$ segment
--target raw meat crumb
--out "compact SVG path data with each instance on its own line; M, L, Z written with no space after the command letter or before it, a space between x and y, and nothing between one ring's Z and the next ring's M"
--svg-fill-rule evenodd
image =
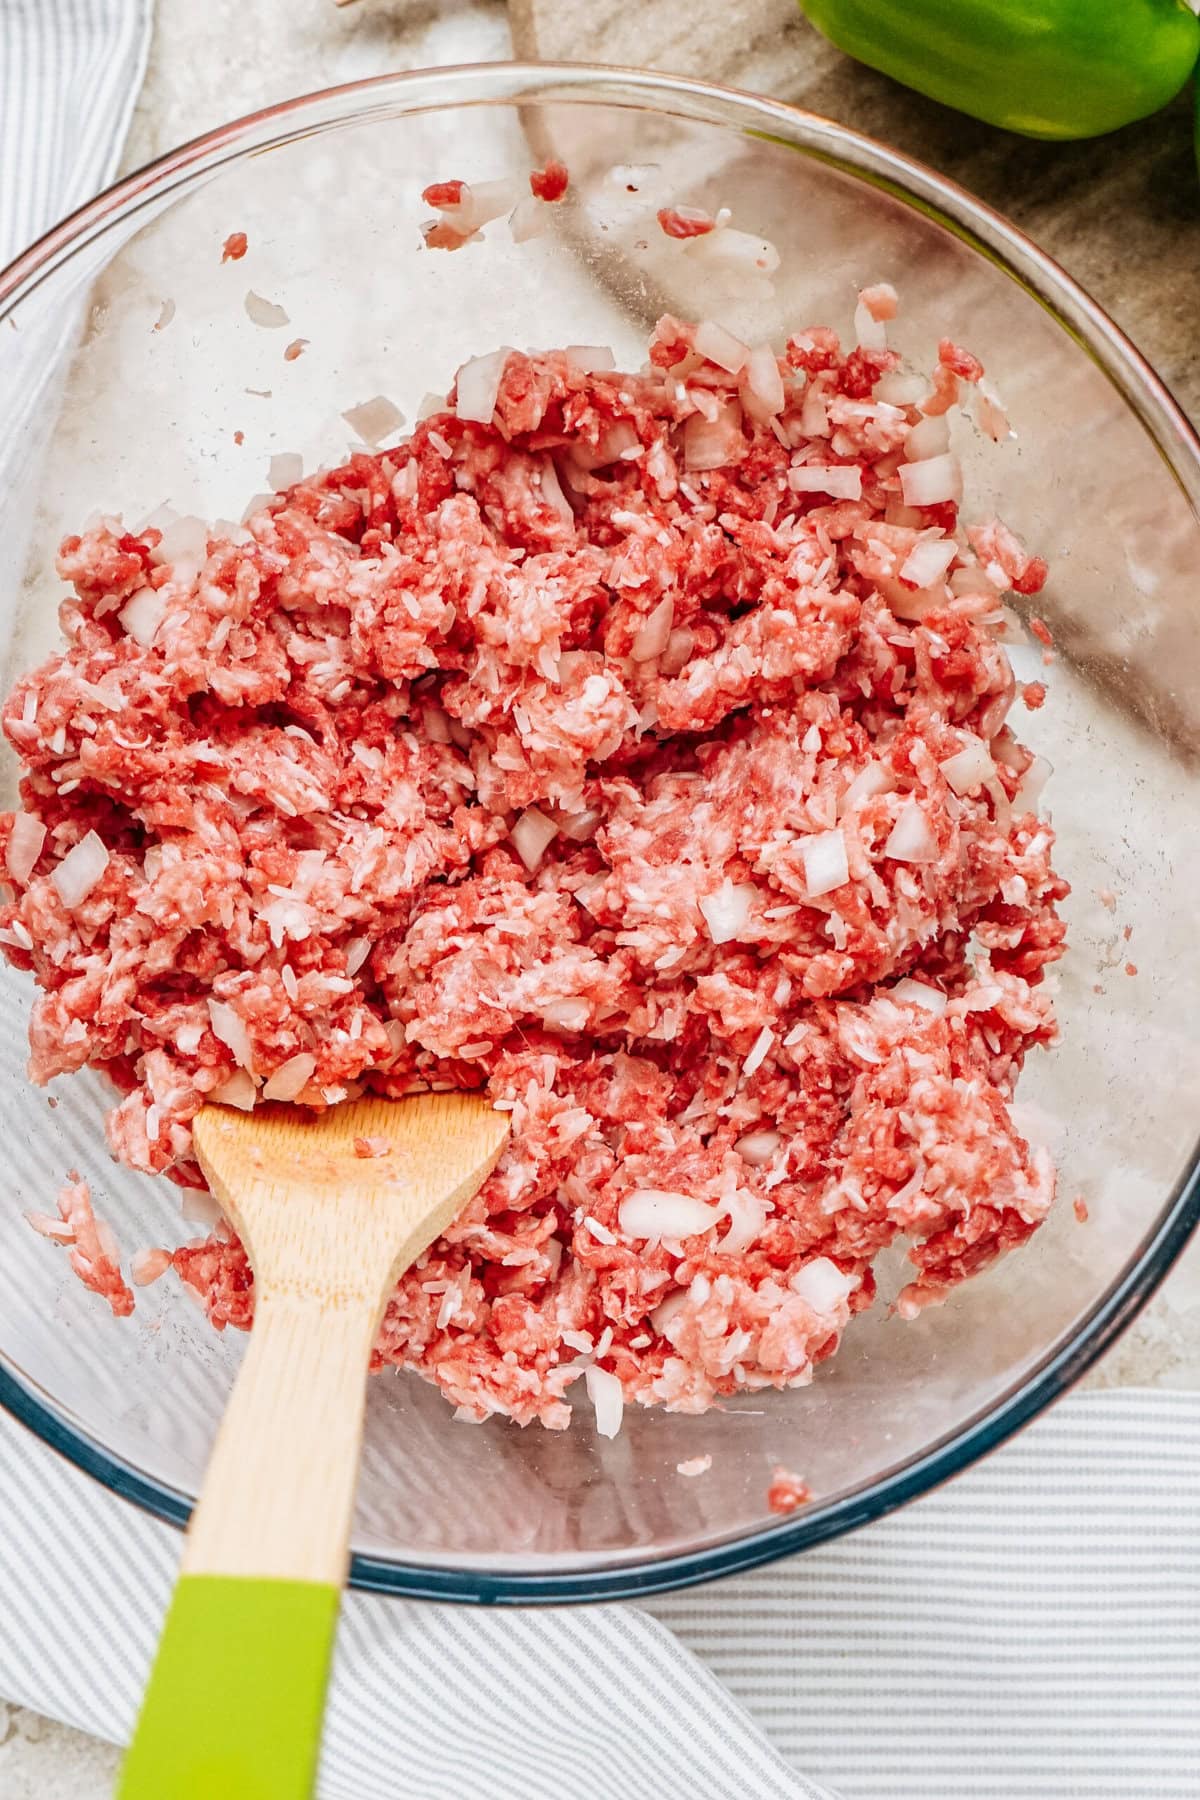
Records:
M1102 888L1097 891L1097 897L1101 904L1107 909L1111 911L1115 910L1116 906L1116 897L1112 890L1107 888Z
M1037 617L1029 619L1029 628L1033 635L1048 648L1053 648L1053 638L1049 629L1043 620Z
M569 173L566 165L560 161L550 160L543 169L531 172L529 180L530 188L534 197L546 202L555 202L561 199L566 192L569 182Z
M705 235L715 230L716 220L702 209L690 207L660 208L656 216L661 229L669 237L685 240Z
M1073 1212L1079 1223L1086 1223L1090 1217L1088 1205L1082 1196L1077 1196L1073 1202Z
M1122 934L1124 941L1129 942L1132 936L1133 928L1131 924L1125 924L1122 929Z
M116 1317L127 1317L134 1310L134 1295L121 1276L119 1248L107 1223L93 1214L89 1185L70 1170L70 1178L58 1196L59 1221L39 1213L26 1214L28 1221L40 1234L67 1246L71 1268L85 1286L105 1299Z
M684 1477L691 1478L697 1477L707 1472L712 1466L712 1458L711 1453L681 1461L676 1465L677 1473Z
M230 261L239 261L245 256L248 246L247 233L238 231L229 235L224 242L221 259L222 263Z
M264 1085L310 1108L432 1084L483 1089L512 1116L511 1144L473 1203L396 1287L373 1358L420 1371L465 1415L566 1426L582 1371L568 1334L605 1346L590 1383L609 1430L623 1401L696 1413L735 1391L804 1386L875 1292L874 1257L900 1239L916 1267L897 1309L910 1315L1033 1234L1053 1200L1054 1170L1008 1112L1024 1056L1057 1032L1044 970L1063 950L1051 827L1016 799L1033 759L1007 726L1016 682L995 630L997 579L1021 578L1030 553L998 519L961 531L956 501L901 507L902 448L923 413L873 397L897 358L813 326L734 373L696 351L697 327L663 319L643 370L617 374L594 354L497 352L462 369L453 398L387 451L362 450L260 502L239 531L192 520L133 533L103 521L61 545L66 647L14 689L3 726L24 767L20 814L0 817L11 892L0 908L3 953L36 978L30 1068L40 1082L91 1064L119 1090L108 1138L125 1164L201 1188L189 1122L210 1097L251 1108ZM218 1329L252 1322L253 1279L243 1247L225 1226L171 1259ZM702 341L734 362L719 328Z
M283 357L286 362L292 362L299 358L311 340L302 337L291 341L284 349Z
M423 203L438 210L455 207L461 204L466 185L464 181L456 178L431 184L424 189L421 196Z
M239 447L243 445L245 440L244 433L241 429L234 431L233 438L234 444Z
M1025 685L1022 691L1022 697L1027 710L1039 710L1044 704L1048 693L1045 684L1041 682L1033 682Z
M1138 975L1138 967L1133 961L1127 961L1124 966L1124 971L1126 975L1132 977Z
M770 1510L778 1514L787 1515L811 1501L812 1491L803 1479L780 1465L774 1469L772 1480L767 1490L767 1504Z

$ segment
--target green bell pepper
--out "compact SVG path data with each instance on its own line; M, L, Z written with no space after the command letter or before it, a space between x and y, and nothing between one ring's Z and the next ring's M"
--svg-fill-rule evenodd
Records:
M1181 89L1200 54L1200 22L1185 0L800 0L807 17L839 49L925 95L998 126L1041 139L1078 139L1105 133L1157 111Z

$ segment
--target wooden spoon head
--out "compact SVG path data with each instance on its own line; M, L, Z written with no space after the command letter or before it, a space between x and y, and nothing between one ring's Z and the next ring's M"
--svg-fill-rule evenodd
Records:
M292 1105L265 1104L248 1113L224 1106L203 1107L193 1123L195 1152L213 1193L246 1246L259 1285L320 1290L329 1297L386 1293L391 1282L442 1232L469 1201L497 1162L509 1134L510 1119L477 1094L429 1093L397 1099L363 1098L314 1114Z

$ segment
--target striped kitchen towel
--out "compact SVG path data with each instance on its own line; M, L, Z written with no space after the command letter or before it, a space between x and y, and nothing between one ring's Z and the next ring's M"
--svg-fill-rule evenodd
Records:
M319 1789L323 1800L662 1800L1129 1800L1196 1800L1200 1781L1200 1395L1132 1390L1074 1396L981 1466L891 1518L778 1566L637 1606L492 1612L350 1595L342 1619ZM181 1539L77 1473L0 1414L0 1692L117 1743L128 1737L171 1583Z

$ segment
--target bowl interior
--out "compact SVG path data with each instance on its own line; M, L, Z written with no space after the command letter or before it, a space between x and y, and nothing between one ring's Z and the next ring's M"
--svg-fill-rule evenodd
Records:
M1034 638L1012 651L1019 678L1047 681L1049 704L1013 721L1055 767L1046 798L1068 880L1071 949L1059 976L1062 1045L1030 1063L1020 1092L1028 1134L1051 1144L1060 1164L1060 1204L1030 1245L910 1324L889 1315L886 1300L905 1280L899 1256L880 1271L883 1296L806 1391L746 1397L699 1418L631 1410L616 1441L596 1439L585 1400L569 1433L458 1424L434 1390L394 1372L373 1380L355 1542L360 1580L471 1597L607 1591L658 1580L680 1556L692 1574L844 1524L898 1496L940 1448L959 1458L981 1443L976 1427L1055 1361L1076 1359L1124 1279L1145 1280L1149 1243L1179 1211L1200 1115L1200 1034L1196 1033L1200 650L1188 622L1200 545L1193 453L1165 440L1161 409L1074 299L1043 271L1040 296L902 164L820 121L648 78L492 69L400 79L282 111L180 161L116 203L16 286L0 316L0 378L16 396L23 437L0 486L4 685L55 641L55 543L96 511L137 523L166 500L179 512L238 518L279 452L299 451L306 467L340 458L352 439L344 410L383 393L413 421L427 390L444 391L462 359L498 345L608 344L635 366L659 311L716 317L751 342L826 321L849 335L857 286L891 280L903 302L892 341L922 369L947 333L975 349L1009 409L1017 436L997 450L963 422L954 427L967 469L967 517L999 511L1053 567L1037 608L1056 640L1050 667ZM4 967L1 1091L9 1189L0 1217L0 1355L21 1406L57 1422L61 1442L175 1517L195 1492L242 1341L213 1333L172 1279L141 1293L134 1318L116 1323L20 1216L50 1204L69 1167L82 1171L127 1250L194 1237L175 1188L116 1167L104 1148L104 1085L86 1073L37 1092L24 1077L28 981ZM458 255L423 248L421 188L433 178L521 175L550 150L570 161L573 194L546 234L516 246L502 219ZM783 257L771 296L743 297L699 283L653 222L659 205L729 206L734 224L772 239ZM764 1490L776 1462L805 1475L817 1505L786 1524L769 1520ZM246 313L248 289L286 310L287 323L267 330ZM237 229L250 239L245 261L221 264L222 240ZM700 1480L680 1477L677 1463L707 1452L713 1467Z

